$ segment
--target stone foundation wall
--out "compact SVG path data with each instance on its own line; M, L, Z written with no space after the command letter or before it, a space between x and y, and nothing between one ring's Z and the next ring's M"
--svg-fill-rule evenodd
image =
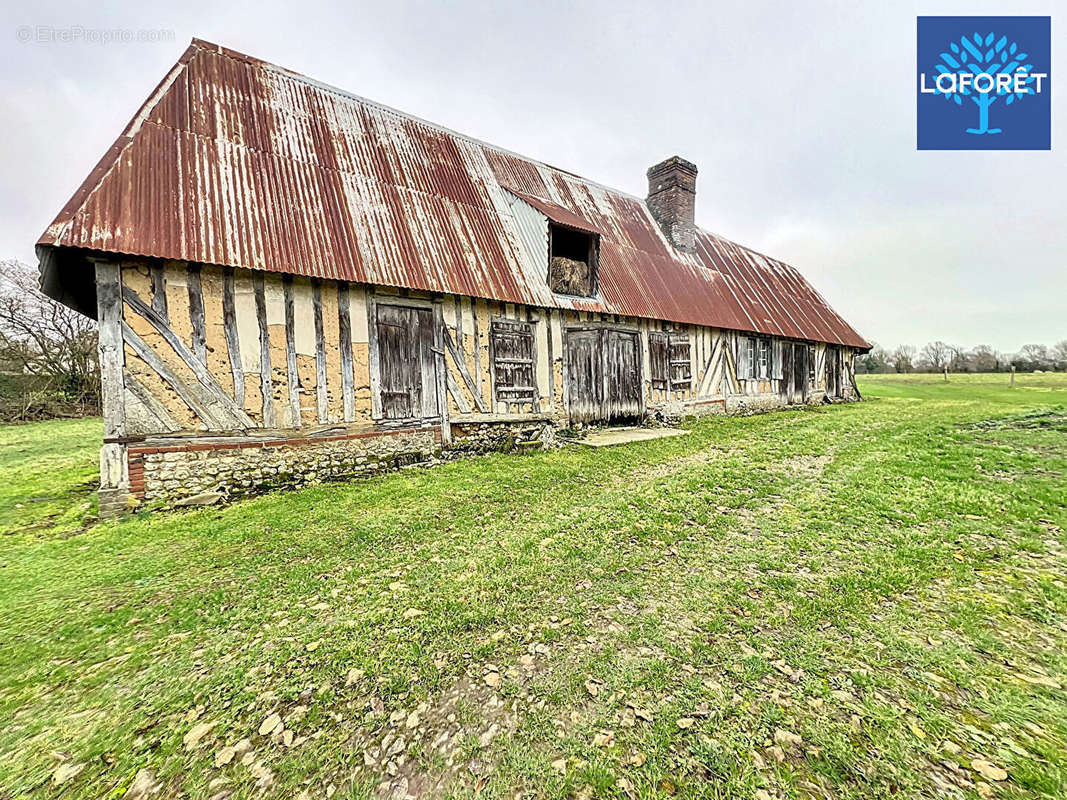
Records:
M504 452L528 447L535 449L550 446L554 441L555 427L550 420L532 420L530 421L458 423L452 423L452 434L453 440L448 452L479 453L497 451Z
M758 395L743 395L731 396L726 399L726 412L730 414L747 414L787 408L789 407L780 394L762 394Z
M666 425L676 425L688 417L700 417L712 415L721 415L726 413L726 400L722 398L682 401L671 401L650 405L646 410L650 421Z
M130 493L138 500L144 502L172 502L195 496L217 494L224 497L252 494L280 487L294 487L327 481L359 477L411 464L429 462L441 455L440 432L436 427L311 438L166 445L129 448Z
M285 487L291 488L332 480L346 480L414 464L434 462L443 456L542 448L554 442L554 426L546 419L499 422L465 422L452 425L453 443L447 452L442 449L439 427L383 430L318 437L222 441L189 443L171 442L129 446L128 453L130 491L114 498L101 496L101 513L120 513L140 503L183 504L193 497L208 502Z

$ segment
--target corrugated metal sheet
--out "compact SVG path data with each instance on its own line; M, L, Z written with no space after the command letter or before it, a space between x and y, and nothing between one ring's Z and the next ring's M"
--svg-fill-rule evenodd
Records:
M704 231L698 233L696 253L680 254L669 245L643 201L321 84L297 74L196 39L39 241L43 247L69 247L226 265L473 296L545 307L573 308L766 333L860 347L869 346L792 267ZM558 298L547 288L545 256L528 214L514 211L523 202L545 218L600 233L600 297L586 301Z

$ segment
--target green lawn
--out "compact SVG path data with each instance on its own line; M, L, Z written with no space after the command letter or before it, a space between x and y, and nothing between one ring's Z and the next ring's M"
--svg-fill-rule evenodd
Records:
M104 427L99 419L84 420L60 420L22 425L0 426L0 537L20 532L31 533L42 528L78 528L96 509L96 489L99 477L98 457Z
M528 456L493 456L249 500L229 507L150 516L83 528L101 426L83 421L0 429L0 575L0 797L141 797L128 787L159 784L155 797L365 797L378 792L432 796L800 798L1067 797L1067 381L1063 375L1018 376L1016 389L997 377L880 376L860 381L867 403L693 423L689 436L596 451L575 446Z

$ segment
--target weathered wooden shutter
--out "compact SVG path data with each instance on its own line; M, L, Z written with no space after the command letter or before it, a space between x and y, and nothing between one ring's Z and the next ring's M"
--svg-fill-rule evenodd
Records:
M769 356L770 360L769 369L769 374L772 379L783 379L783 342L777 339L773 341L771 350Z
M658 332L653 332L648 335L650 358L650 377L652 389L667 389L670 369L669 338L667 334Z
M684 334L672 334L669 338L670 384L672 390L689 389L691 382L691 351L688 335Z
M496 398L501 401L532 401L536 391L534 363L534 340L532 324L508 320L492 320L493 371Z
M751 379L753 369L751 339L747 337L737 337L737 376L739 380Z

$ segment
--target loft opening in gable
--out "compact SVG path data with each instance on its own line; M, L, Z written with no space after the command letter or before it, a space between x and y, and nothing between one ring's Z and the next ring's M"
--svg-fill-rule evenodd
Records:
M598 243L599 236L592 233L549 222L549 285L553 293L586 297L593 297L596 293L596 278Z

